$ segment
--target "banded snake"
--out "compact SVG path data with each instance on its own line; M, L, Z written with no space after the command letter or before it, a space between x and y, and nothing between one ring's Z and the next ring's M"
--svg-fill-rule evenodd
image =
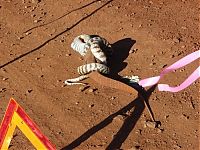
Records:
M132 87L124 83L107 77L102 74L109 74L109 71L110 73L109 67L106 66L107 62L107 58L111 55L113 51L111 46L107 40L99 36L93 36L84 34L79 36L75 38L71 45L72 48L86 58L86 64L78 67L77 70L80 75L79 77L65 80L64 83L67 85L73 85L78 84L85 85L84 83L80 83L78 82L87 78L91 78L92 79L98 83L104 86L106 86L130 93L135 95L139 94L137 93L139 92ZM145 99L140 93L139 95L144 101L145 106L146 106L150 116L153 122L157 123L154 118L154 116ZM124 78L128 78L130 82L136 82L136 84L139 80L139 77L137 76L127 76Z

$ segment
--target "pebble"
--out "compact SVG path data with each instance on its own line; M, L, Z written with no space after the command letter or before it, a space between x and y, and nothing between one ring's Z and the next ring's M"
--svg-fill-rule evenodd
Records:
M110 99L111 100L113 100L117 97L112 96Z
M29 35L33 32L26 32L25 35Z
M147 127L152 128L156 128L157 123L152 121L145 121L144 126L145 129Z
M183 113L181 117L187 120L189 119L189 116L185 114L184 115Z
M25 38L22 36L17 38L20 39L18 40Z
M35 60L39 60L41 58L37 57L36 56Z
M90 93L92 93L98 89L92 89L92 88L87 91Z
M65 87L66 85L65 84L60 87Z
M161 67L164 68L168 65L166 64L165 64Z
M33 90L32 89L28 89L26 93L31 93Z
M79 91L83 92L84 91L88 88L90 87L88 86L81 86L80 88L79 86Z
M20 62L20 63L24 61L25 60L20 59L22 60L17 61L19 62Z
M142 130L140 129L139 129L135 131L136 134L140 134L141 135L142 134Z
M164 116L164 118L166 119L170 116L168 115Z
M60 40L61 43L65 42L65 40L61 39L63 40Z
M9 79L4 77L2 80L5 81Z
M176 149L181 149L181 146L180 146L177 144L172 146Z
M119 121L123 121L124 120L124 116L122 115L118 115L113 119Z
M132 49L128 52L130 53L128 54L135 53L139 50L137 49Z
M185 30L188 28L184 26L180 27Z
M151 63L150 62L150 66L152 66L156 64L155 62Z
M32 6L26 6L23 8L27 8L26 9Z
M170 58L174 58L176 56L174 54L170 56Z
M34 20L34 23L37 23L41 21L42 20Z
M6 88L1 88L0 91L0 93L3 92L7 91L6 90Z
M161 133L165 130L164 129L157 128L157 133Z
M7 69L2 68L1 67L1 71L4 73L8 72L5 70Z
M40 78L44 77L44 75L40 75L37 77L41 77Z
M70 53L65 55L67 56L67 57L72 55Z
M187 46L184 45L182 46L181 47L181 48L185 48Z
M149 1L150 4L153 4L153 1Z
M41 2L41 0L33 0L30 2L35 3L36 3L36 4Z
M35 17L37 15L33 14L32 13L31 17Z
M135 146L129 149L127 150L139 150L139 147L141 146Z
M94 107L94 104L92 104L88 106L91 108Z
M121 6L116 6L115 9L119 9L120 7Z
M176 43L180 43L181 39L177 37L172 39L174 40L173 41Z

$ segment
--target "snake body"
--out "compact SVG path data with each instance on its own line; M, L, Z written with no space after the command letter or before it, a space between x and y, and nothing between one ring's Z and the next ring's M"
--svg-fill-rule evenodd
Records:
M64 84L68 85L85 84L83 83L79 83L79 81L81 81L87 78L88 78L88 74L94 71L96 71L102 74L109 74L110 72L109 67L107 67L107 63L108 59L112 56L113 50L111 44L104 38L97 35L92 35L82 34L84 35L77 36L74 40L71 45L72 49L79 53L81 55L85 57L91 57L92 55L92 60L90 60L90 63L88 62L85 64L78 67L77 70L80 76L76 78L65 80ZM131 76L127 78L133 83L133 82L137 82L139 81L139 77L137 76Z
M79 77L71 79L65 80L65 84L70 85L79 84L83 84L85 83L80 83L78 82L87 78L91 78L92 79L98 83L104 86L106 86L130 93L136 96L137 96L139 92L132 87L119 81L109 78L103 75L104 74L109 74L109 69L106 65L107 63L107 59L101 59L104 57L109 56L109 54L112 54L112 49L109 43L105 39L98 36L98 38L92 38L92 36L88 35L82 35L75 38L75 39L71 45L72 48L83 56L87 57L87 63L78 67L77 70L80 75ZM154 118L154 116L151 110L147 104L144 97L142 95L138 95L145 101L144 102L147 108L152 121L156 122ZM130 79L130 82L138 82L140 77L136 76L129 76L128 79ZM104 48L101 47L103 46Z
M85 35L81 35L75 38L71 45L72 48L77 52L83 56L85 56L87 52L88 53L92 53L89 55L93 55L95 58L91 63L87 63L78 67L77 70L80 76L76 78L65 80L65 84L68 85L83 84L85 83L79 83L79 81L83 80L89 77L86 75L94 71L96 71L103 74L109 74L110 70L109 71L109 67L106 66L107 62L107 57L111 55L112 51L110 43L105 39L99 36L94 36L83 34ZM104 51L107 50L106 52Z

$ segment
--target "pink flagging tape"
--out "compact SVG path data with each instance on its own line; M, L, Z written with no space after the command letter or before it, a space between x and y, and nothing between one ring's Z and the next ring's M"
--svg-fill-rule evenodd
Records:
M143 87L151 86L157 84L162 77L169 72L171 72L184 66L185 66L190 63L194 61L199 58L200 58L200 50L197 51L192 53L184 57L170 66L165 69L161 72L160 76L157 76L144 79L140 81L139 80L139 85L141 85ZM182 90L189 86L190 85L200 77L200 67L198 67L181 85L176 87L171 87L167 84L158 84L158 90L161 91L177 92Z

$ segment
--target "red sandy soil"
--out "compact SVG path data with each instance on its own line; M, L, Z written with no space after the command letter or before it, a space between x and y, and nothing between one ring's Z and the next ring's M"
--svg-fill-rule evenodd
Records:
M115 50L115 55L120 55L121 59L114 62L114 70L122 76L129 75L137 75L143 78L159 75L160 71L190 53L200 48L199 19L199 1L193 0L110 0L88 1L80 0L0 0L0 121L2 121L6 108L11 97L15 98L41 130L58 149L69 150L67 149L88 150L102 149L113 150L119 149L128 150L171 150L175 149L188 150L199 150L199 80L186 89L178 93L162 92L152 88L146 88L149 97L148 101L157 121L161 122L161 128L144 127L144 122L151 119L142 100L136 96L114 89L102 86L89 79L85 81L91 86L84 91L80 91L80 86L63 86L63 81L69 78L77 77L76 68L83 63L83 59L69 47L75 37L81 34L97 34L107 39L113 46ZM167 83L173 86L180 84L198 67L199 62L195 61L189 65L165 76L160 82ZM35 149L18 128L13 135L9 150Z

